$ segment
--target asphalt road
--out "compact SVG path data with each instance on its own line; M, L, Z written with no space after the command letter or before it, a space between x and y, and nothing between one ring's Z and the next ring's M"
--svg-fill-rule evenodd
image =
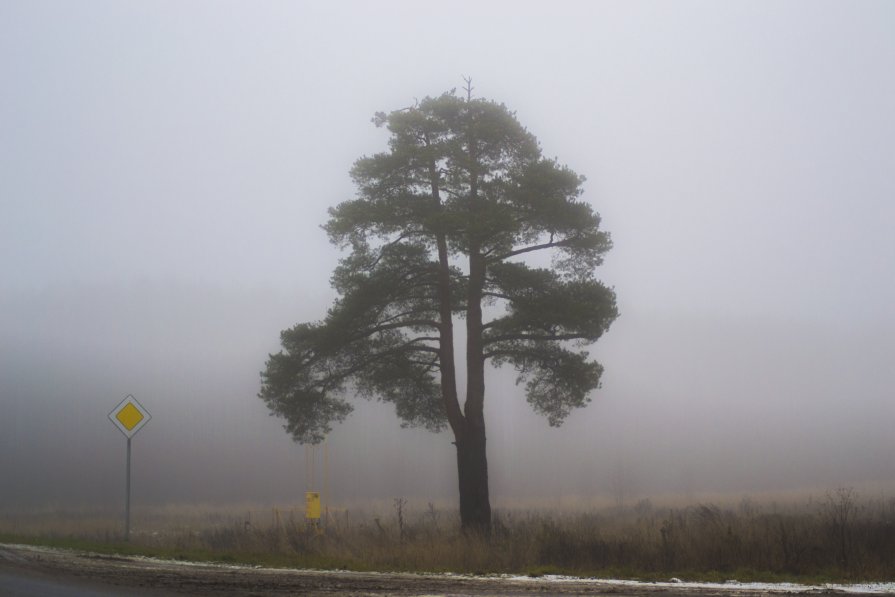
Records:
M70 584L63 582L36 578L11 571L0 571L0 595L7 597L115 597L128 595L123 591L113 591L83 587Z
M101 555L84 552L37 547L0 544L0 597L154 597L174 595L198 597L214 596L247 597L298 595L444 595L506 595L510 596L551 595L576 595L677 597L687 595L706 597L755 597L762 595L792 593L792 589L745 588L733 586L687 587L671 584L630 584L590 579L569 579L563 580L412 574L370 573L304 570L257 569L246 567L164 561L145 558ZM838 590L816 588L800 594L843 594ZM861 594L850 590L851 597Z
M7 597L121 597L132 595L126 588L115 589L103 586L91 586L90 582L64 576L55 579L51 570L42 570L30 563L30 559L21 555L17 549L0 545L0 595Z

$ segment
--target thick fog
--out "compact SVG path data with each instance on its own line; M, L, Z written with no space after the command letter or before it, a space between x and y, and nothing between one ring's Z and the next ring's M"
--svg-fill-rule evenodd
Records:
M127 393L137 397L153 418L133 439L134 503L300 501L307 484L305 448L292 442L256 395L267 354L278 350L280 329L323 317L334 296L328 280L340 254L321 231L329 207L354 195L348 171L357 157L386 149L387 135L369 122L373 112L400 108L473 79L474 94L506 103L552 156L589 178L584 190L615 241L599 276L617 290L621 316L591 353L606 366L602 388L558 430L530 410L509 369L490 373L486 398L492 495L497 504L716 492L739 494L838 487L895 487L895 309L895 4L884 2L472 3L131 2L6 0L0 11L0 507L119 504L123 495L125 439L106 416ZM402 429L389 405L364 402L327 440L328 481L335 502L396 497L451 503L456 493L455 454L450 435Z

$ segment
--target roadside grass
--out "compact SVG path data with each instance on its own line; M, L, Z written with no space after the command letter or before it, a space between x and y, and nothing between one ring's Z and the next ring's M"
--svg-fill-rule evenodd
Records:
M448 572L473 574L558 575L655 581L677 578L687 581L793 582L807 584L838 582L883 582L895 580L895 499L860 499L851 489L840 489L802 504L758 504L748 500L729 506L702 503L684 507L655 507L646 499L632 508L607 508L562 512L509 509L495 511L491 537L462 534L456 512L433 507L414 509L398 498L387 516L356 510L330 511L324 528L308 526L299 510L239 511L208 507L147 509L135 518L130 542L123 541L119 522L91 512L42 511L27 515L0 515L0 542L35 544L112 555L139 555L165 559L272 567L410 572Z

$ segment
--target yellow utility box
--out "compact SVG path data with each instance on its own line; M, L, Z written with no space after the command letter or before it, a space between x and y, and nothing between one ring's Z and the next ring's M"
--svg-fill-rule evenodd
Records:
M319 520L321 516L321 507L320 492L306 492L306 519L313 520Z

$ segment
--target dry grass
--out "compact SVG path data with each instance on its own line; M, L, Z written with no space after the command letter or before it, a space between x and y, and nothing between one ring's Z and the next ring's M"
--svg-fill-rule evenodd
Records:
M301 567L487 573L559 573L653 579L676 577L709 580L895 580L895 498L861 499L853 490L841 489L797 504L758 503L748 500L732 505L701 503L688 506L654 506L646 499L631 508L604 508L559 512L512 509L496 510L491 537L461 535L456 512L430 504L418 505L397 499L372 511L358 508L330 511L324 530L308 527L300 509L197 506L141 509L135 517L129 550L159 555ZM121 522L96 511L67 512L58 510L0 515L0 534L49 541L91 541L95 544L121 548Z

